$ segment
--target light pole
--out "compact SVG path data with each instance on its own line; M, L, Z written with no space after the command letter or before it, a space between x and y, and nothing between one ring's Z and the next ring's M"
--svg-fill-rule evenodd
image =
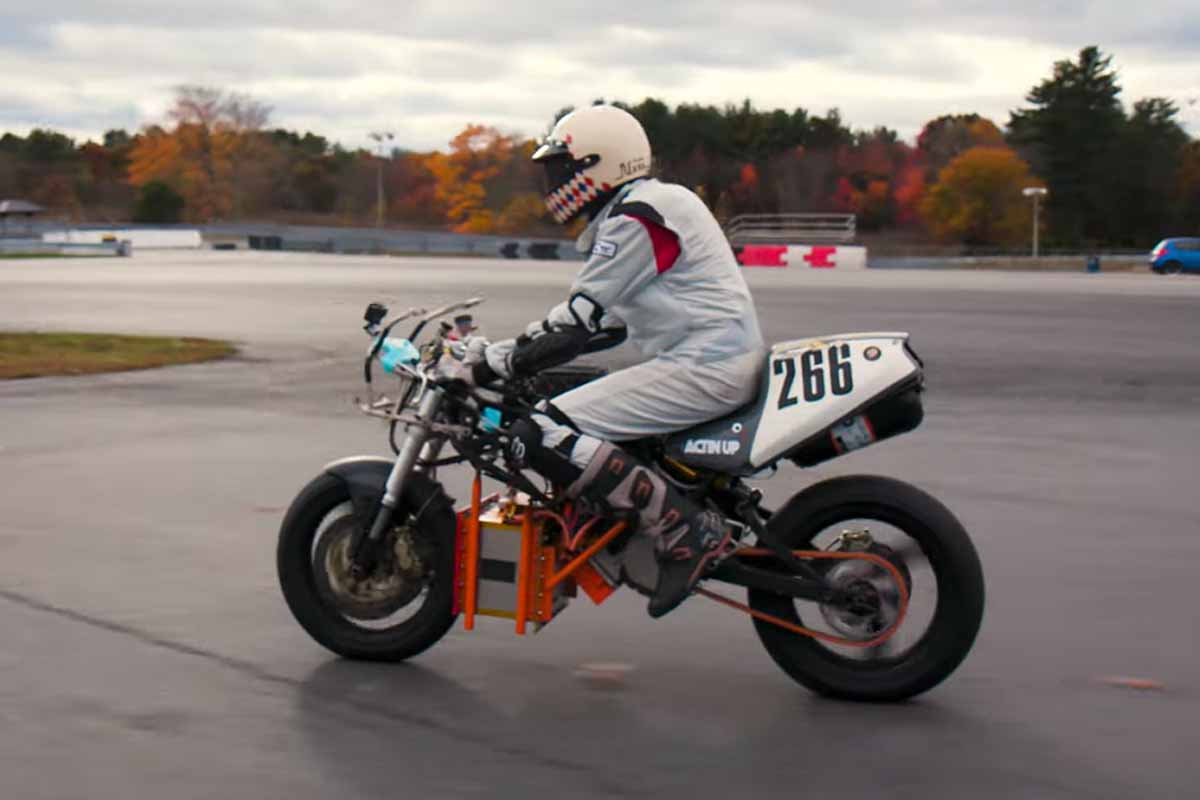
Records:
M1048 191L1045 187L1027 187L1023 189L1023 196L1032 198L1033 204L1032 256L1033 258L1037 258L1038 254L1039 219L1039 202L1041 198L1047 195Z
M377 211L376 228L382 228L384 215L383 163L384 141L390 141L395 137L391 131L376 131L370 133L369 137L377 143L379 161L377 167Z

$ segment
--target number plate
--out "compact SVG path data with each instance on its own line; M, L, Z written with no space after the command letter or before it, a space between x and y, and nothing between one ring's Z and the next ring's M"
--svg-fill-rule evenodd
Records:
M761 467L810 438L823 432L834 435L835 447L847 452L869 444L874 439L873 432L854 422L863 406L898 384L911 378L920 368L904 349L906 334L848 334L815 340L777 345L770 356L768 390L761 421L752 445L750 464Z

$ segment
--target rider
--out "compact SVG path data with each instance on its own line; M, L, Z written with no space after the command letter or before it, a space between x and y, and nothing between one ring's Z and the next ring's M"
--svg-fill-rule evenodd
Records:
M765 353L752 298L721 228L702 201L687 188L650 179L651 151L644 129L632 115L614 106L594 105L564 116L531 158L545 169L547 206L557 222L567 224L583 214L591 221L575 245L587 258L566 299L519 337L490 344L470 371L470 381L479 385L515 376L526 376L628 339L650 360L568 391L530 418L514 423L511 456L566 489L569 497L582 497L602 507L635 513L642 531L654 537L661 571L647 610L655 618L684 601L701 576L729 552L732 534L720 514L699 507L653 470L613 443L682 430L721 416L752 400Z

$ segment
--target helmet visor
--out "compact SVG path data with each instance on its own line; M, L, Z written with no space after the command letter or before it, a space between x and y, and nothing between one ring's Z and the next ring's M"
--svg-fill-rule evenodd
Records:
M577 166L569 153L564 152L545 157L539 161L542 167L541 173L543 194L548 195L571 182L577 176Z
M563 155L569 155L569 149L566 143L558 140L544 139L540 145L531 156L531 160L538 162L558 156Z

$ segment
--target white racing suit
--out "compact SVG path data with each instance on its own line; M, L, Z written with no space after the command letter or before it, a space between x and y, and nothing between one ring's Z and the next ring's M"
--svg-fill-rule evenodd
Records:
M585 469L603 441L622 441L678 431L717 418L752 400L756 392L765 350L751 296L723 232L702 201L685 187L644 179L623 187L580 236L576 249L590 254L570 290L569 300L553 308L544 322L534 323L527 333L534 339L554 329L583 328L590 334L622 326L632 344L651 360L611 374L555 398L552 403L572 421L581 435L567 456L578 468ZM518 350L515 339L492 344L485 353L489 366L503 377L511 375ZM575 431L542 415L536 417L546 447L557 447Z
M551 310L545 321L532 324L522 338L489 344L479 378L530 374L591 350L595 335L620 330L650 360L616 372L553 398L551 408L513 426L514 444L530 466L577 496L638 514L640 531L654 538L663 567L648 610L659 617L683 600L704 571L716 563L731 541L724 520L683 497L651 469L611 444L616 442L679 431L721 416L754 399L765 349L750 294L722 230L697 195L681 187L646 178L623 186L578 239L577 248L588 256L565 301Z

